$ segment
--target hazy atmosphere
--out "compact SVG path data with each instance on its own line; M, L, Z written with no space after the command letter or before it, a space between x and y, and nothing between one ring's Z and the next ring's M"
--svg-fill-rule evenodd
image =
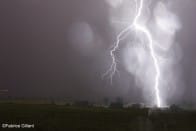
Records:
M0 90L8 90L6 95L12 97L48 98L52 97L57 98L64 98L72 100L86 100L98 102L103 101L104 98L114 99L121 96L125 102L146 102L146 97L150 96L148 92L144 91L146 84L138 85L137 75L132 72L134 66L138 67L132 60L133 55L128 54L128 60L124 59L125 52L128 48L125 43L117 53L118 63L118 72L114 75L112 85L108 76L102 77L109 67L112 61L110 57L110 50L116 39L117 34L123 27L119 26L112 22L113 18L124 17L118 12L123 12L118 5L118 0L25 0L1 0L0 5ZM195 42L196 28L195 24L196 0L172 0L173 4L167 1L159 0L167 3L171 13L179 18L174 17L174 23L179 23L168 27L178 31L171 37L167 37L167 34L162 37L162 35L158 36L157 31L153 26L153 22L149 22L149 26L158 37L166 38L171 38L172 44L172 54L170 50L168 55L171 56L172 66L168 68L164 68L166 75L160 79L169 79L167 84L168 92L163 93L168 95L165 99L167 104L180 104L189 103L196 104L196 62L195 58L196 54L196 46ZM159 7L158 2L154 0L149 7L149 21L153 21L153 11L155 16L160 15L159 10L155 7ZM127 52L132 52L141 53L133 49ZM131 68L126 66L127 60ZM142 74L145 78L147 77L152 78L149 75L145 76ZM130 12L131 16L135 12ZM143 61L144 66L148 66Z

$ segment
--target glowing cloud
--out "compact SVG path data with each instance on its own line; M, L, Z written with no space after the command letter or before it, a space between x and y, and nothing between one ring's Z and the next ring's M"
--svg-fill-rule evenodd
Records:
M146 22L145 15L149 7L145 7L146 3L144 5L144 0L135 0L135 14L132 21L117 35L116 41L110 51L110 55L112 60L112 63L110 67L103 76L104 77L109 75L112 84L112 79L115 74L118 70L117 69L117 62L115 54L116 50L119 49L119 44L120 46L121 41L130 36L130 32L134 32L137 42L131 41L131 45L135 44L137 46L133 48L128 47L124 51L125 67L133 74L145 85L144 92L151 92L150 95L144 94L147 96L154 96L150 97L151 105L155 105L158 107L162 107L166 105L164 92L163 81L162 79L167 80L167 78L163 78L166 76L164 72L167 68L169 71L169 67L171 58L167 57L163 53L167 53L173 43L173 39L177 29L181 28L180 27L179 21L175 15L171 13L164 3L158 2L154 10L154 21L150 21ZM123 21L119 24L128 23Z

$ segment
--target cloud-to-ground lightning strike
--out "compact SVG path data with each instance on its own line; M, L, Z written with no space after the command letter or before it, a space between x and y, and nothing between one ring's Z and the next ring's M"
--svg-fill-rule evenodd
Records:
M110 51L110 54L112 59L112 63L109 69L103 76L110 74L111 81L112 83L112 79L115 73L115 72L119 71L117 69L117 63L116 58L114 53L119 47L120 41L124 39L130 31L130 30L135 29L133 30L139 31L145 35L148 41L148 45L150 52L150 54L152 58L155 69L156 74L155 75L154 84L154 88L153 86L155 93L156 103L157 107L161 107L161 100L160 95L159 86L160 70L158 60L154 49L153 44L152 36L149 30L143 25L139 24L138 20L140 17L142 13L143 8L144 0L140 0L139 5L138 7L137 3L139 1L135 0L136 4L136 6L137 12L135 17L133 23L122 31L121 31L117 37L117 39L113 47Z

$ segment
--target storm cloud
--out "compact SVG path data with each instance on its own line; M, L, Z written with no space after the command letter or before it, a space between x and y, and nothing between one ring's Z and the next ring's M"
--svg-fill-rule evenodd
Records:
M8 96L35 97L60 97L80 100L101 101L104 97L113 98L121 96L127 102L143 102L141 89L137 87L134 76L130 75L123 66L123 64L119 64L120 75L115 75L113 86L108 79L102 79L101 75L107 70L111 63L111 60L108 52L115 40L116 30L111 24L111 8L116 8L118 1L114 4L107 0L29 0L7 1L0 1L0 17L1 15L0 28L0 89L9 89ZM180 0L175 0L171 5L172 11L180 18L183 28L176 34L175 38L179 45L182 53L181 59L175 66L176 71L180 70L181 81L178 85L181 92L175 91L169 101L171 103L180 103L189 102L196 103L196 90L195 86L196 70L196 63L194 57L196 53L195 37L196 31L194 11L196 11L196 2L193 0L189 0L185 2ZM119 57L120 61L123 60ZM116 16L122 16L120 14Z

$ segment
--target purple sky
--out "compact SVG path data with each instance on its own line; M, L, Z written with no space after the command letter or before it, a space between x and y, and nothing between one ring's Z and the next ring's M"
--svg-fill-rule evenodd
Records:
M101 80L101 75L105 70L108 65L108 50L114 39L113 30L109 22L109 5L103 0L18 0L1 0L0 3L0 83L0 89L9 89L9 96L58 97L64 97L76 99L100 100L107 96L112 98L122 96L125 100L135 102L142 101L140 90L135 86L133 77L131 78L126 72L122 70L123 77L129 76L130 80L128 82L121 80L115 82L113 86L110 86L108 80ZM174 8L174 13L178 15L182 24L182 29L177 34L176 39L182 50L183 55L182 59L177 67L182 71L182 80L185 85L179 85L180 90L184 92L182 93L176 92L171 101L179 103L188 102L192 102L196 103L196 63L195 59L196 53L196 42L195 44L196 31L195 20L196 4L196 0L187 0L186 2L181 0L176 0L176 5ZM87 23L94 34L94 45L87 51L82 49L78 50L75 46L70 35L70 29L76 24L82 32L84 28L80 28L81 23L83 24ZM130 87L125 89L121 87L127 87L128 84ZM86 38L91 39L84 35L82 38ZM115 79L119 79L117 75Z

